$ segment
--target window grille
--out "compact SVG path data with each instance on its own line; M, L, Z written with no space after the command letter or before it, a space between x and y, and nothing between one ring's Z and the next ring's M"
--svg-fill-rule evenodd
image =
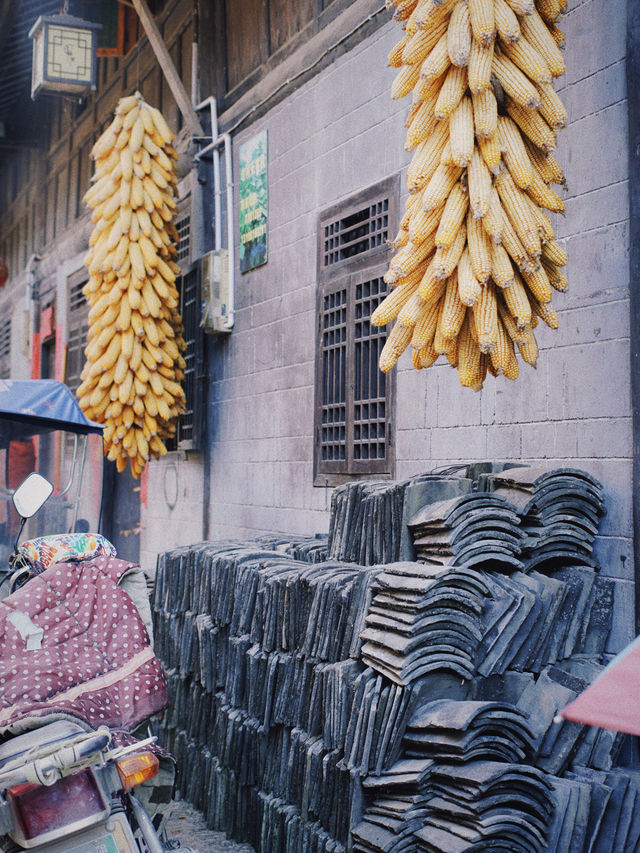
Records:
M392 179L358 195L340 207L333 208L320 218L318 265L318 324L316 368L314 481L316 485L333 485L359 475L393 475L393 459L391 441L393 378L379 371L378 360L387 335L386 329L370 326L370 316L388 292L383 277L387 267L385 248L390 228L395 224L399 181Z
M6 316L0 323L0 378L9 378L10 374L11 333L11 318Z
M188 264L190 259L190 232L191 220L188 204L190 197L187 197L187 204L180 203L181 212L179 213L175 223L178 235L177 250L177 262L179 265Z
M74 391L78 388L81 382L81 374L84 363L84 350L86 346L89 326L88 321L89 307L83 292L84 286L88 280L88 272L83 268L68 278L68 330L66 372L65 383Z
M199 264L195 263L177 281L180 296L179 309L184 328L184 338L188 348L183 354L186 363L183 384L186 400L186 411L179 417L176 438L177 446L187 449L194 449L200 446L201 440L200 422L202 415L202 405L203 361L202 357L203 337L199 323L200 319L200 285Z
M385 246L389 238L389 198L381 198L334 220L323 224L323 266L328 267L375 249Z

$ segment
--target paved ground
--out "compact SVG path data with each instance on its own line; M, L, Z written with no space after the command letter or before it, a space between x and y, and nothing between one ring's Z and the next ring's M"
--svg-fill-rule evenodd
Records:
M238 843L228 839L223 833L207 830L202 814L185 801L174 802L172 816L168 824L168 834L170 838L177 838L185 846L191 847L201 853L255 853L250 845Z

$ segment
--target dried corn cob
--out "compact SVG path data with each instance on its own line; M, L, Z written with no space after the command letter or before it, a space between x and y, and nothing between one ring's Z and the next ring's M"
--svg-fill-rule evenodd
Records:
M493 42L486 47L473 39L469 55L468 72L469 87L472 93L477 93L485 89L491 89L491 79L494 50Z
M524 108L530 109L539 107L541 103L540 96L535 86L508 56L500 51L495 51L492 63L492 70L506 93L518 104Z
M474 151L468 170L467 176L469 189L469 198L471 211L475 219L480 219L486 215L489 209L489 205L491 190L491 175L477 148Z
M458 2L454 8L448 24L447 39L447 47L450 60L454 66L463 67L468 65L472 34L468 6L467 2Z
M451 66L446 76L445 81L440 90L434 109L435 118L442 119L450 117L458 106L467 88L467 73L466 68Z
M457 269L458 287L459 297L462 304L468 307L473 307L476 303L480 296L481 290L481 284L474 276L468 249L465 249L459 261Z
M497 107L497 102L493 91L488 89L484 89L479 92L472 93L472 98L475 132L477 137L491 138L496 133L498 116Z
M461 300L459 295L457 270L448 278L444 297L441 301L441 312L438 318L441 335L446 339L453 339L457 337L461 328L466 312L466 306Z
M505 0L494 0L494 12L495 24L498 35L504 44L515 42L520 38L520 28L517 17Z
M487 46L493 42L495 35L494 9L493 0L468 0L469 14L473 35L475 40L482 45Z
M463 167L469 164L473 155L474 145L473 105L470 97L463 97L458 105L451 115L449 121L449 133L453 160L456 165Z
M388 336L380 356L379 362L379 366L382 371L386 373L393 368L402 354L409 344L412 336L412 328L407 328L396 323Z
M561 53L553 37L538 13L534 10L531 14L521 19L521 26L522 36L535 47L545 60L550 69L552 76L556 77L564 74L566 67Z
M498 121L498 127L503 148L506 165L516 185L522 189L529 187L533 181L534 176L532 167L518 127L509 117L501 116Z
M459 181L453 187L448 197L441 216L437 230L435 239L437 248L447 248L452 245L461 224L465 217L469 204L469 196Z
M490 245L481 221L470 215L467 216L467 239L469 254L474 275L480 283L485 283L491 274L492 268Z

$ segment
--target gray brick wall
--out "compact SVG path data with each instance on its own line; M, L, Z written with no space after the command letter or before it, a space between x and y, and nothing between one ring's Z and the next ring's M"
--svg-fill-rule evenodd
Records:
M561 133L557 155L567 174L566 215L555 217L558 237L569 253L569 292L553 299L560 316L560 331L539 330L540 358L535 372L525 365L517 382L489 379L479 395L460 387L456 372L444 365L417 373L405 355L397 368L396 463L399 477L464 460L502 459L577 465L594 472L606 485L608 512L597 547L604 573L617 579L616 628L610 647L616 650L633 632L631 485L631 416L629 370L629 315L628 212L624 0L570 0L565 22L567 71L558 86L570 116L570 127ZM237 167L237 145L263 128L269 130L269 264L237 279L237 324L232 336L215 344L212 407L216 428L212 438L211 534L216 537L249 536L268 529L304 533L327 531L330 490L312 487L312 461L317 217L321 210L406 167L403 120L409 101L392 102L388 93L395 73L386 66L386 54L400 36L399 26L390 23L295 92L263 118L234 137ZM203 472L197 463L179 462L181 478L200 484ZM147 535L151 554L153 529Z

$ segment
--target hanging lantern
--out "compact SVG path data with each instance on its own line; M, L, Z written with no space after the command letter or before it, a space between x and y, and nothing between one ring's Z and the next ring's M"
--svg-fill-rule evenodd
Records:
M72 16L63 14L42 16L38 17L28 36L33 39L32 84L31 96L33 100L41 90L79 95L96 89L96 67L97 33L101 25Z

